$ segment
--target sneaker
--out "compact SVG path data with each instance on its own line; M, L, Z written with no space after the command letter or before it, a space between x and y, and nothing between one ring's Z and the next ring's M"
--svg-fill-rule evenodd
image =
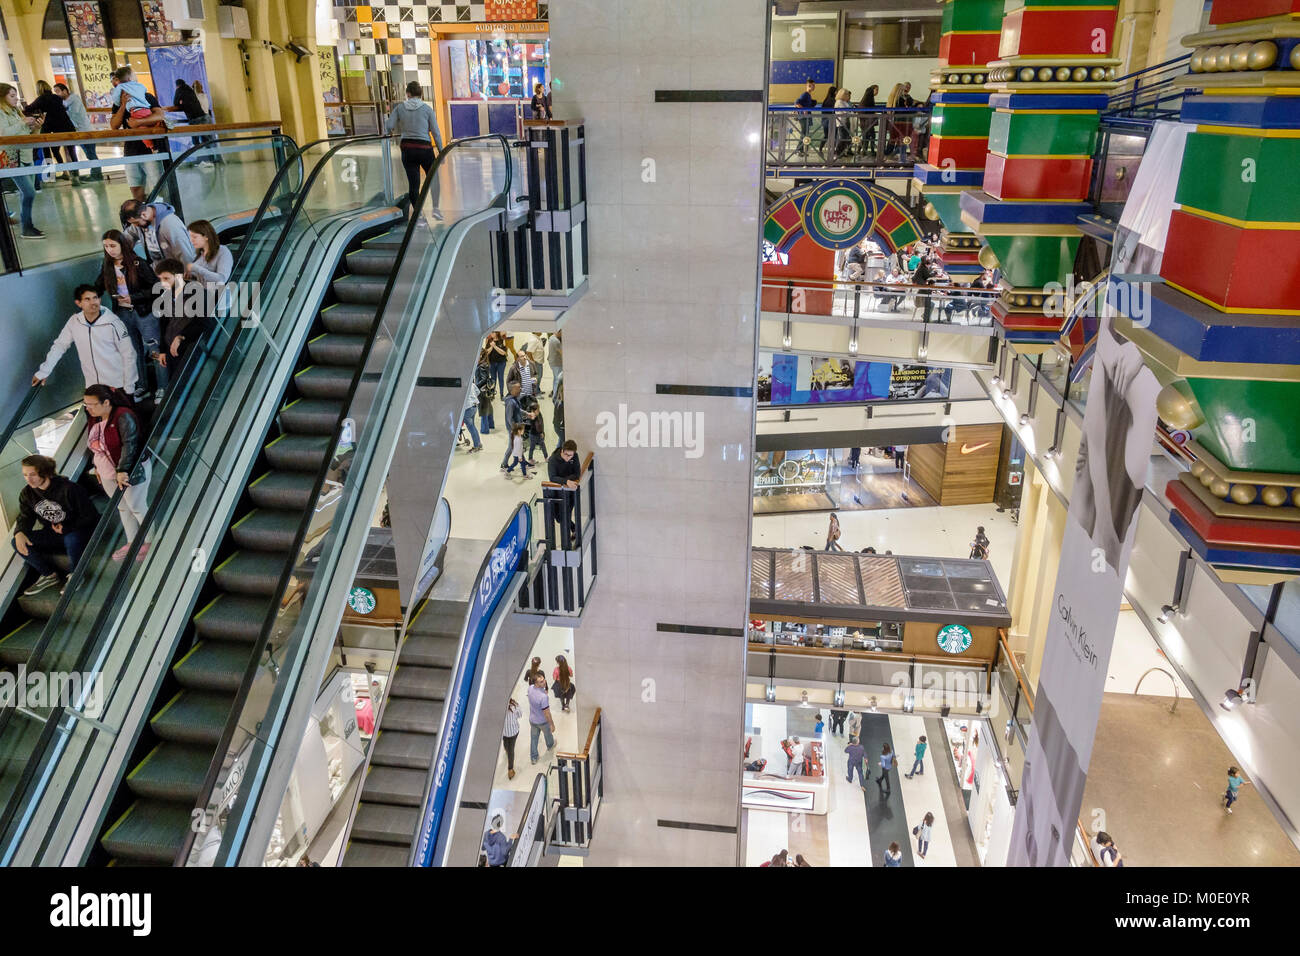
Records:
M34 595L43 591L59 583L61 579L57 573L46 574L41 576L24 592L24 595Z
M1234 811L1229 807L1230 808L1226 808L1226 812L1230 814Z
M22 238L31 239L46 239L46 234L40 230L34 227L26 228L21 231Z

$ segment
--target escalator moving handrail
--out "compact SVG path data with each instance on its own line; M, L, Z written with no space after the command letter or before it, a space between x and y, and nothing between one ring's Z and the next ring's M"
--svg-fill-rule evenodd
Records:
M32 405L41 385L31 385L26 396L21 403L0 435L0 449L7 447L14 433L22 426L24 418Z
M383 292L376 307L376 314L348 390L344 414L337 423L327 448L338 448L344 422L364 372L417 224L421 220L415 210L422 210L444 159L455 149L468 143L489 140L500 140L505 158L505 182L502 190L488 207L505 206L509 199L512 182L512 162L508 139L499 133L453 140L438 154L425 179L398 249ZM278 614L268 614L257 639L234 703L200 791L198 807L205 808L221 770L239 716L242 712L262 661ZM289 553L292 557L282 573L273 592L272 611L277 611L296 566L297 559L315 516L314 508L309 506L298 526ZM189 828L173 865L183 866L188 858L197 834L193 828ZM330 465L329 457L317 473L308 501L318 502ZM248 798L242 791L237 798L241 803Z
M172 159L145 200L146 205L155 201L162 191L164 185L170 181L175 181L176 175L185 160L192 154L200 150L213 148L214 142L196 143ZM225 142L242 142L262 139L283 140L290 146L289 159L294 158L299 151L295 141L289 136L281 132L270 132L243 136L228 137ZM221 140L219 133L214 139Z
M78 673L83 666L107 615L116 602L132 569L140 547L175 476L175 469L168 469L144 518L125 559L88 634L92 638L84 643L71 670ZM41 735L6 805L0 808L0 842L4 839L18 806L18 797L29 787L39 761L36 755L45 751L68 707L60 706L53 709L45 721ZM301 210L304 198L322 166L341 148L371 139L384 139L385 135L333 139L336 144L321 158L302 188L289 216L282 221L281 236L260 278L268 274L287 233ZM48 647L56 626L66 613L72 595L76 593L89 563L83 560L70 576L63 596L29 656L29 661L36 662ZM231 333L225 350L197 407L200 411L210 402L218 381L233 355L239 336ZM248 236L254 236L284 175L294 164L289 160L278 172L260 206ZM90 555L102 539L110 522L100 522L83 552ZM196 413L192 418L181 441L180 448L187 448L203 415ZM195 361L215 344L217 333L215 329L188 358ZM0 712L0 742L9 723L14 708L2 708ZM304 145L291 159L300 159L306 150L332 140L323 138ZM237 263L243 265L251 244L246 241L242 245ZM122 492L118 490L109 507L114 506ZM192 387L194 376L188 376L187 390ZM171 408L183 407L184 402L176 402ZM161 422L152 435L164 427Z

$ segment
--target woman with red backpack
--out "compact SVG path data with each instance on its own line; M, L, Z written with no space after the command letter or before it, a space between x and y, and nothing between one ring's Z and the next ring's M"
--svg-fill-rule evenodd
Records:
M148 507L147 494L151 467L144 456L144 439L138 418L131 409L115 402L116 397L113 390L102 384L86 386L83 398L87 413L92 423L89 434L89 447L93 455L96 473L105 492L111 498L119 489L118 511L127 542L113 554L113 560L124 560ZM148 542L141 545L137 558L142 558L147 552Z

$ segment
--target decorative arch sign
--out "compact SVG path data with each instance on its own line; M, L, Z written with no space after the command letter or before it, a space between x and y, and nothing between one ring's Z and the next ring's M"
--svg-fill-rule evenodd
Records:
M791 190L771 206L766 217L763 237L774 246L777 252L787 253L798 240L806 236L822 247L837 250L851 247L870 235L882 240L892 253L921 237L921 226L897 194L877 184L855 180L835 179Z

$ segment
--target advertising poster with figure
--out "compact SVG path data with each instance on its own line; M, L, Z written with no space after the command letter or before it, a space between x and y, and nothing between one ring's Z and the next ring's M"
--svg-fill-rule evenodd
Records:
M951 370L918 365L903 365L886 362L854 361L844 357L769 353L759 353L759 401L779 405L844 403L887 400L904 401L946 398L949 394Z
M342 97L334 47L321 45L317 49L317 59L328 136L346 135L346 127L342 107Z
M113 66L98 3L93 0L67 0L64 5L71 43L79 77L83 102L88 110L109 110Z
M1147 477L1156 423L1156 397L1160 386L1136 347L1113 332L1110 316L1101 319L1074 486L1071 497L1021 787L1007 863L1016 866L1068 866L1092 751L1139 505Z
M147 46L179 44L183 42L181 34L167 17L163 3L159 0L141 0L140 4L145 30L145 42Z

